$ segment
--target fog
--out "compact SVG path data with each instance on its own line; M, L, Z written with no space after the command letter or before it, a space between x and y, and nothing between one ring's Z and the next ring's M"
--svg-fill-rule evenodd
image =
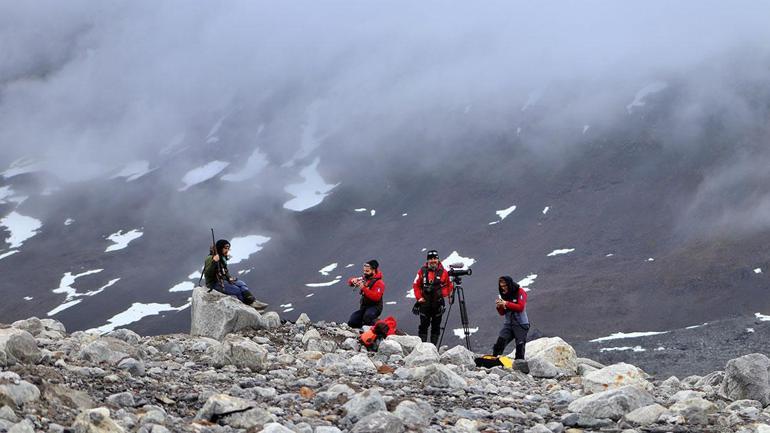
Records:
M767 144L767 89L770 60L770 3L745 1L625 2L595 1L546 3L496 2L473 4L437 2L357 2L69 1L3 2L0 8L0 169L21 157L33 157L64 183L111 176L130 163L158 170L175 189L183 189L182 176L207 161L231 161L230 180L248 180L247 167L270 174L300 163L306 167L319 150L346 158L368 151L381 157L430 145L444 151L461 149L468 134L513 137L536 159L557 162L578 153L586 141L580 131L610 132L642 115L644 100L628 109L638 92L650 83L665 82L670 105L656 137L668 150L697 153L716 116L724 130L740 134L746 157L729 159L686 206L696 216L704 212L720 224L733 218L750 220L753 227L767 227L770 221L770 194L755 190L751 202L719 212L701 204L733 185L753 182L763 170L756 156L768 157ZM264 179L264 188L282 190L285 184Z

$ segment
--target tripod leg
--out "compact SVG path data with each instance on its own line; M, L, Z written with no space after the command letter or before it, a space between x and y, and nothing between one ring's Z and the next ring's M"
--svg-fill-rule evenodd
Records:
M467 309L464 297L464 291L461 286L458 295L458 299L460 303L460 308L461 320L463 327L466 345L468 350L472 351L470 341L470 333L469 322L468 318Z
M446 326L448 322L453 304L453 302L450 302L450 305L446 312L446 316L444 317L444 321L442 326L441 327L441 331L440 336L437 347L438 350L441 346Z

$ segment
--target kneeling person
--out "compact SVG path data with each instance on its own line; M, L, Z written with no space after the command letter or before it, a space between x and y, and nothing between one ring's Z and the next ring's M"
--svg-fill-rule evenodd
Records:
M370 260L363 265L363 276L350 278L347 283L352 287L358 288L361 295L360 305L360 309L351 314L348 325L353 328L360 328L364 325L372 326L383 311L383 303L382 299L385 289L385 285L382 279L382 274L379 270L379 264L377 260Z

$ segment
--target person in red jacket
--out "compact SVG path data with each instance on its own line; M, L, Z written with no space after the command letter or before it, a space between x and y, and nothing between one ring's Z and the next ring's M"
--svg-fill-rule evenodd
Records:
M525 357L525 348L528 330L530 326L526 311L527 296L527 292L523 289L509 276L501 276L498 280L498 286L499 296L496 300L496 308L499 314L505 316L505 321L498 337L497 341L493 347L493 355L497 356L502 354L507 344L515 340L515 359L519 368L523 370L518 364L522 364Z
M382 299L385 289L385 285L382 279L382 274L379 270L379 264L377 260L370 260L363 265L363 277L353 277L348 280L349 286L357 288L361 294L360 309L352 313L348 322L349 327L360 328L364 325L373 325L383 310L383 303Z
M427 252L427 261L418 271L413 284L413 290L417 303L416 308L420 318L418 333L423 342L427 342L429 327L430 329L430 341L435 345L439 342L441 321L445 308L444 298L451 296L453 285L448 274L439 260L439 254L435 249Z

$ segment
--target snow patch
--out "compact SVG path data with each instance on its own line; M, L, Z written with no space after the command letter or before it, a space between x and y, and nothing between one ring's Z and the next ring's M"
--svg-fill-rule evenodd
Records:
M0 187L0 204L5 203L5 199L9 198L10 197L14 194L14 191L8 186L4 186Z
M495 225L499 223L501 221L491 221L493 222L489 222L488 225Z
M292 307L292 303L288 303L286 304L281 304L280 307L285 308L287 308Z
M447 269L449 269L450 265L456 263L461 263L464 267L461 269L466 269L472 266L476 261L474 258L464 257L460 256L457 251L454 251L442 261L442 265Z
M316 283L309 283L305 284L305 286L314 288L317 287L328 287L338 283L342 280L338 277L333 280L328 282Z
M42 226L42 222L32 217L24 216L14 211L9 214L0 220L0 226L4 226L11 234L4 240L9 244L11 249L20 248L24 242L39 233L39 230Z
M320 162L320 158L316 158L314 162L300 171L300 176L304 178L304 182L297 184L291 184L285 187L285 191L295 197L283 204L283 207L290 210L297 211L303 211L313 207L321 203L326 196L339 184L327 184L318 172L318 166Z
M26 301L30 301L34 299L33 297L29 296L25 296L23 299Z
M602 348L601 347L600 352L620 351L624 351L643 352L647 350L645 349L640 346L636 346L632 347L625 346L623 347L618 347Z
M527 110L527 109L535 104L542 98L543 92L542 90L535 90L528 95L528 98L524 105L522 106L521 110L522 112Z
M573 248L566 248L564 249L557 249L552 251L552 252L546 255L549 257L567 254L572 252L576 250Z
M406 216L409 214L407 213L402 213L402 217Z
M395 305L398 303L395 301L390 301L386 302L386 305Z
M120 250L126 248L130 242L140 237L144 234L137 229L133 229L123 234L122 229L117 232L109 235L107 239L113 242L113 245L108 246L105 252L108 252Z
M34 159L26 157L15 160L10 166L4 171L0 173L5 179L7 179L18 175L40 171L43 169L40 163Z
M75 220L71 218L68 218L64 221L64 225L67 226L68 226L74 223L75 221Z
M223 175L220 180L231 182L240 182L245 181L255 176L268 166L268 161L266 155L262 153L258 148L251 155L241 170L237 172Z
M708 325L708 322L705 322L699 325L694 325L686 327L684 328L687 330L689 330L699 328Z
M652 262L656 260L655 259L651 257L647 259L648 262Z
M590 340L590 342L599 342L620 339L637 338L649 336L665 334L670 331L651 331L649 332L640 332L624 333L620 332L618 333L614 333L609 336Z
M582 133L584 134L589 130L590 126L591 125L584 125L583 128Z
M346 265L345 268L349 268L354 266L354 264L352 263L350 263Z
M128 309L108 319L108 323L95 329L103 334L113 331L115 329L140 320L145 317L159 314L166 311L180 311L190 307L190 302L179 307L173 307L169 304L165 304L151 303L147 304L143 303L133 303Z
M369 209L365 208L357 208L353 210L356 212L365 212Z
M755 331L755 329L753 328L746 328L746 332L749 333L754 333Z
M760 321L770 321L770 315L763 315L759 313L755 313L755 317Z
M464 329L462 328L456 328L458 329L453 329L453 334L459 338L464 340L465 336ZM469 335L471 335L475 333L479 330L479 326L474 328L469 328Z
M529 291L529 286L534 283L535 279L539 276L536 274L531 274L526 277L518 282L519 286L525 290L525 291Z
M370 212L371 217L372 216L375 216L376 212L376 210L372 209Z
M657 81L647 85L637 92L634 99L631 103L626 106L626 110L630 115L635 107L641 107L646 104L645 99L648 95L659 92L663 90L668 87L668 83L661 81Z
M408 289L405 297L408 299L416 299L415 296L413 289Z
M504 209L496 211L496 213L499 217L501 221L503 220L514 211L515 211L517 207L518 206L514 205Z
M665 347L661 346L658 347L653 350L657 351L661 351L666 350Z
M205 165L191 170L183 176L182 181L185 185L178 190L183 192L193 186L206 181L216 176L224 170L231 163L222 161L212 161Z
M61 293L66 294L65 302L47 313L48 317L54 315L80 302L82 300L77 298L97 295L120 280L120 278L116 278L108 281L104 286L94 290L83 292L79 292L73 286L76 280L81 277L98 273L103 271L103 269L95 269L73 275L71 272L66 272L61 279L59 287L51 291L57 294Z
M241 237L235 237L230 240L232 255L227 264L235 264L247 259L252 255L263 249L263 245L268 242L271 238L269 237L258 235L249 235Z
M545 215L549 212L550 206L547 206L542 210L542 214Z
M180 292L191 291L195 288L195 284L191 282L182 282L175 285L169 289L169 292Z
M144 160L140 160L131 162L125 165L121 171L110 177L110 179L121 178L125 178L125 182L130 182L135 180L151 172L150 165L149 161Z
M294 308L287 308L282 311L285 313L290 312L294 310Z
M319 270L319 274L320 273L325 276L328 276L330 272L337 268L338 264L338 263L335 262L328 265Z
M201 276L201 272L196 270L189 275L188 274L188 279L193 279L200 278Z
M18 250L11 250L0 255L0 260L19 252Z
M304 296L307 298L311 298L310 297L314 296L314 293L310 293Z
M760 274L762 273L762 269L760 268L756 268L752 271L756 274Z
M606 257L611 257L615 255L613 253L609 253L604 256Z

